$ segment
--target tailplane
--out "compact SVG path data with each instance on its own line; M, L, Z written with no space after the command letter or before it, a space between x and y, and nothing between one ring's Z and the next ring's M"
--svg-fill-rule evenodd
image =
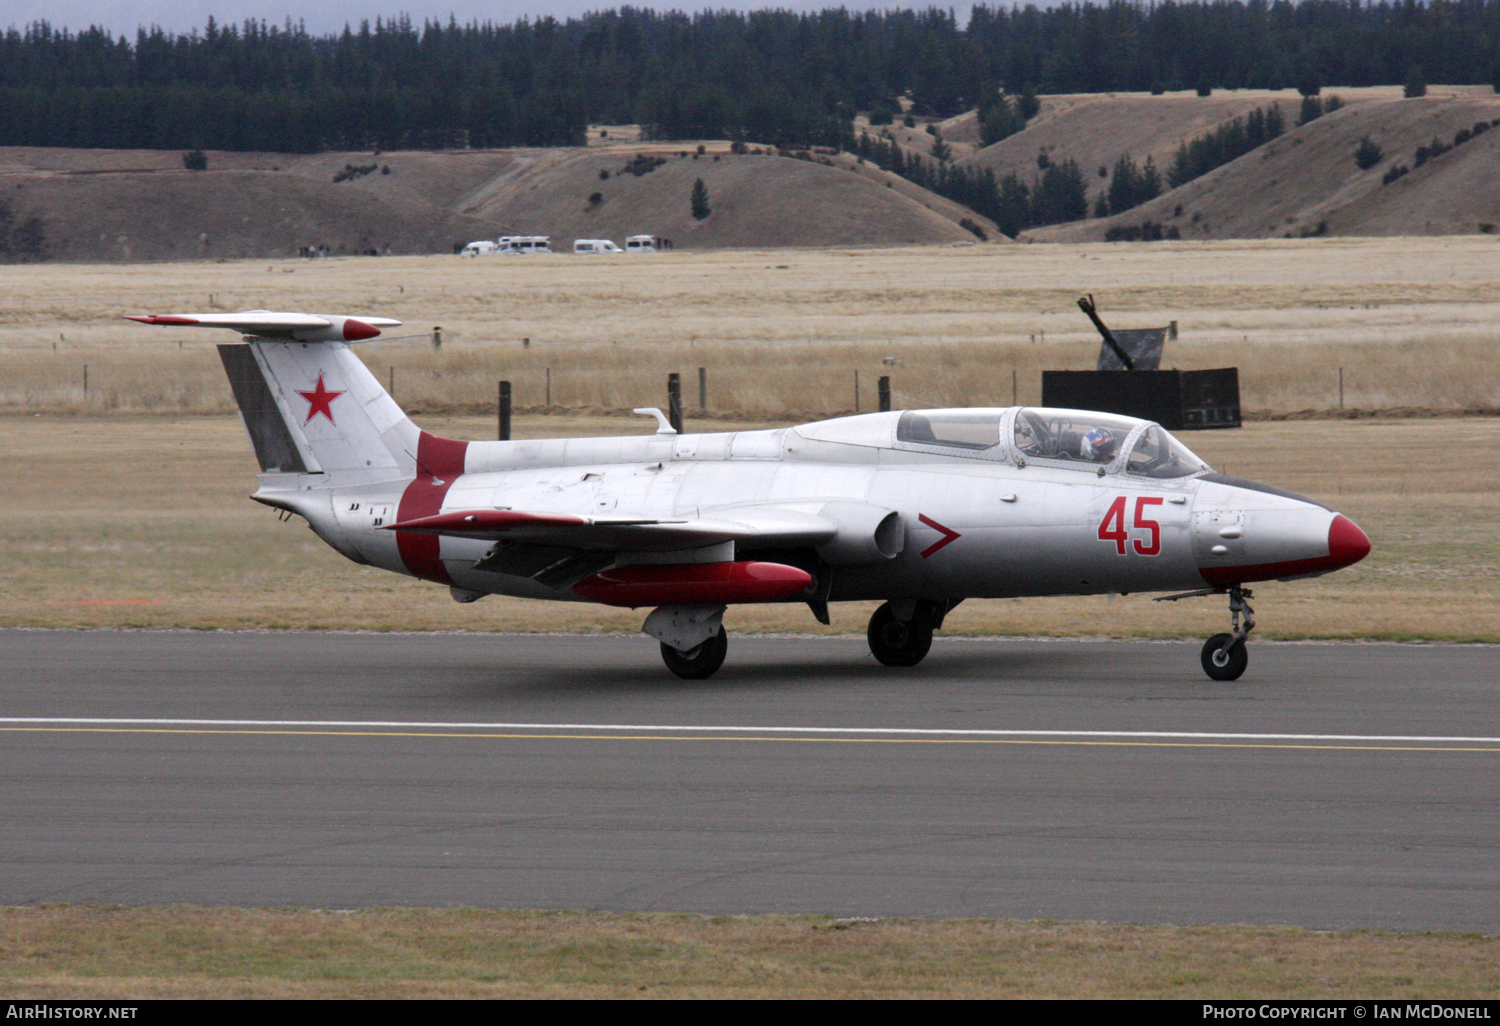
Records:
M175 314L128 317L141 323L173 327L214 327L233 330L246 336L241 343L220 345L218 349L263 474L327 474L326 485L417 476L424 442L431 443L401 410L347 343L379 337L381 329L401 325L393 319L249 310L238 313Z

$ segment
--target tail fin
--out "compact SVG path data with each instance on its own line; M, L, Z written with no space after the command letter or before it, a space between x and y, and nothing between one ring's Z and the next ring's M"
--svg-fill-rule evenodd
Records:
M323 473L372 480L414 476L421 432L344 342L302 342L259 339L217 347L263 473Z

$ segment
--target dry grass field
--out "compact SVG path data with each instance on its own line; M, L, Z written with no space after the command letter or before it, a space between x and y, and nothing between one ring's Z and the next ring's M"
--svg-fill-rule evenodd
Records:
M792 420L853 411L855 371L860 372L859 409L874 408L876 377L889 373L902 405L996 405L1039 400L1040 370L1091 368L1100 342L1074 300L1093 292L1107 321L1120 328L1179 322L1181 340L1167 345L1164 367L1239 366L1244 406L1265 415L1337 410L1339 367L1349 410L1496 409L1500 372L1493 350L1500 307L1500 238L1450 237L793 251L755 250L622 256L356 258L314 261L0 267L0 410L35 412L231 412L210 332L148 328L119 319L129 313L264 308L397 316L420 338L364 344L359 351L405 405L417 410L477 413L492 408L497 378L513 379L519 407L541 409L551 368L551 406L580 413L662 403L666 372L683 373L689 407L696 406L696 367L707 367L711 416ZM444 347L437 354L426 344L434 325L443 327Z
M246 500L255 471L207 332L154 329L119 320L122 313L258 307L398 315L420 334L440 323L446 343L435 354L425 336L364 346L359 351L428 429L458 437L492 437L495 379L516 380L519 436L634 433L650 426L620 410L663 401L665 372L683 372L691 428L721 431L852 411L854 371L861 371L861 409L873 408L875 376L892 375L899 405L1009 404L1013 371L1020 402L1036 402L1041 367L1089 367L1098 344L1072 300L1090 290L1119 327L1179 320L1182 340L1167 345L1168 366L1240 365L1246 405L1267 415L1337 411L1337 368L1344 367L1346 412L1410 408L1495 410L1500 384L1492 333L1500 308L1500 264L1485 238L693 254L625 258L383 259L266 263L0 268L1 520L9 546L0 566L0 622L6 625L636 631L638 614L573 604L558 607L497 598L459 607L439 588L346 563L300 526ZM1336 506L1367 528L1376 550L1363 564L1322 580L1261 587L1261 636L1499 640L1500 550L1489 527L1500 519L1500 454L1493 417L1333 419L1258 419L1240 431L1192 433L1187 441L1218 468L1299 490ZM1104 621L1061 599L966 603L948 622L959 633L1073 634ZM1195 636L1222 628L1220 603L1158 604L1134 595L1114 602L1107 618L1117 636ZM800 605L736 608L729 625L739 631L819 630ZM834 631L862 630L867 609L836 609ZM696 366L709 368L709 410L696 412Z
M0 995L6 999L595 997L600 998L1058 998L1494 1000L1500 993L1500 939L1492 937L1221 926L1136 926L978 920L838 920L813 916L719 916L388 909L347 912L271 910L44 907L0 910Z
M493 596L472 605L454 604L443 587L348 563L294 520L282 524L273 511L247 500L256 469L237 419L227 416L48 416L0 416L0 530L8 541L0 566L0 626L374 629L378 630L637 631L643 613L574 603L543 603ZM1267 638L1378 638L1500 641L1500 543L1486 527L1500 521L1500 459L1493 418L1257 422L1238 432L1199 433L1188 440L1215 466L1317 496L1353 517L1372 537L1376 549L1365 562L1326 579L1258 586L1259 636ZM949 634L1095 635L1106 622L1118 637L1196 637L1221 630L1228 617L1220 600L1165 603L1133 597L969 601L948 617ZM832 628L821 628L802 605L734 606L726 621L732 631L862 632L872 607L859 603L834 606ZM532 416L517 420L518 436L634 432L650 424L635 418ZM457 437L493 437L489 419L424 417L424 426Z

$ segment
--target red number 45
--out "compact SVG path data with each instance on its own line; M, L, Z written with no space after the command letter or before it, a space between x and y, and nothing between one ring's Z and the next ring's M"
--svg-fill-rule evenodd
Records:
M1148 541L1137 538L1133 543L1136 553L1145 556L1157 556L1161 550L1159 521L1148 519L1143 515L1147 506L1163 504L1163 497L1142 497L1136 499L1133 527L1147 531ZM1115 499L1106 512L1098 530L1099 540L1115 542L1118 555L1125 555L1128 537L1125 525L1126 496L1120 496Z

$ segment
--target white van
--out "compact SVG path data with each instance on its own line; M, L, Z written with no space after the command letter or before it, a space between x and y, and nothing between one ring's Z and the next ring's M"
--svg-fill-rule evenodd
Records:
M502 236L498 241L498 253L505 254L551 253L550 244L550 236Z
M574 254L587 253L619 253L624 251L609 239L576 239L573 245Z
M657 237L653 235L635 235L626 238L626 252L655 252L659 249Z
M477 240L466 245L461 251L460 255L469 256L491 255L498 252L499 248L496 242L489 240Z

